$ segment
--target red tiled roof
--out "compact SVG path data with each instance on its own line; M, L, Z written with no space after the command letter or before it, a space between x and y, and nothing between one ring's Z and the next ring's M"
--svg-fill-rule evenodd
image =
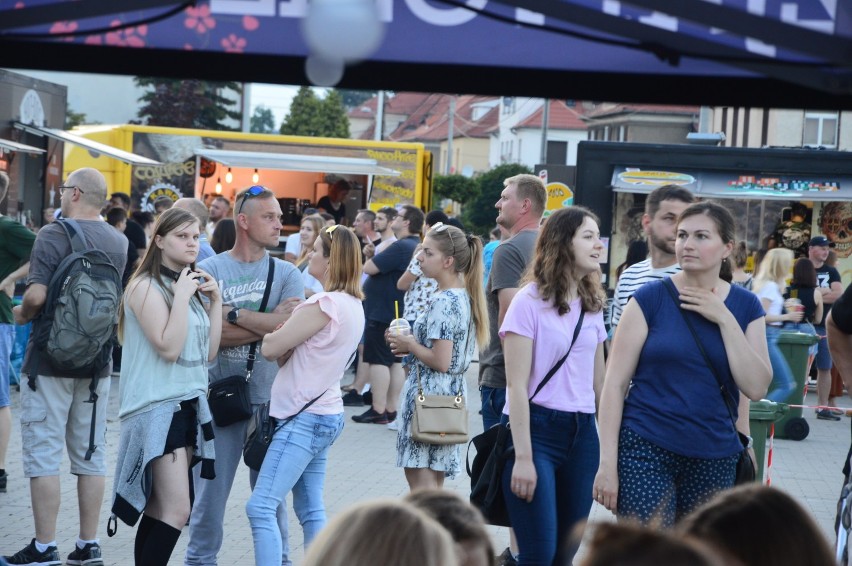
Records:
M587 125L582 121L583 114L575 109L568 107L562 100L550 100L550 104L548 120L548 129L553 130L587 130ZM516 129L541 129L542 125L542 119L544 107L543 106L515 126Z
M631 104L615 104L613 105L604 105L586 114L587 117L601 118L601 117L626 113L661 114L670 114L689 115L698 114L700 110L700 106L676 105Z
M446 95L434 95L428 99L402 124L387 138L396 141L423 141L442 140L448 138L449 128L449 122L448 118L450 97ZM497 124L499 115L499 105L495 105L477 120L473 120L473 112L478 105L484 102L494 101L495 97L464 95L456 97L456 107L453 125L454 137L460 137L483 138L488 137L490 130Z

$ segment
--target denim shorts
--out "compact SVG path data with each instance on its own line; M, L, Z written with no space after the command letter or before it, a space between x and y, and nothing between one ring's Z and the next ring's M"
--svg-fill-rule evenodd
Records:
M10 405L10 398L11 366L10 359L15 337L15 326L11 324L0 324L0 408L6 407Z
M38 375L36 379L36 391L31 390L24 379L21 389L21 412L22 458L25 478L60 475L63 442L68 452L71 473L77 475L106 476L105 454L106 444L106 416L110 387L110 377L100 378L96 392L99 397L96 407L94 443L97 447L90 460L84 460L88 448L92 418L92 404L87 402L90 397L91 378L78 378L47 377Z
M816 332L820 339L817 345L818 349L816 354L815 363L818 370L830 370L832 367L832 361L828 345L828 341L826 337L826 330L825 326L815 326Z

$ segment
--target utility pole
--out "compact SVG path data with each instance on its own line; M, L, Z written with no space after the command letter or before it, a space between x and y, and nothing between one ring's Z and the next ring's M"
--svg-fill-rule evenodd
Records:
M456 108L456 97L451 94L449 106L448 127L447 154L447 160L445 168L445 174L450 176L452 167L453 144L454 130L454 116Z
M542 118L542 127L541 150L540 164L547 164L547 138L548 132L549 110L549 99L544 99L544 104Z
M381 141L383 137L383 119L385 100L385 92L379 89L377 99L376 122L374 130L374 141Z

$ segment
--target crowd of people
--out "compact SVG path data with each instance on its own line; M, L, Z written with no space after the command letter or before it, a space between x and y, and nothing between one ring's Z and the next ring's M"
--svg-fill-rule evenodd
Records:
M345 200L352 186L336 181L316 209L306 212L280 260L269 252L279 246L282 209L272 190L258 185L206 204L192 197L155 203L155 217L130 216L130 196L108 192L105 177L92 168L72 172L61 190L61 217L79 227L90 246L105 253L123 279L117 328L121 351L90 376L66 375L43 355L44 346L31 339L24 365L27 382L21 387L22 462L31 489L35 536L24 549L3 559L10 564L60 565L56 534L63 442L76 477L80 517L78 538L67 564L93 566L104 564L97 523L106 488L105 427L111 376L119 375L121 441L111 497L113 518L135 527L134 563L167 565L184 527L188 526L186 565L213 565L226 540L225 513L251 419L219 423L207 397L208 386L238 376L251 411L266 410L275 425L263 464L248 474L252 492L245 505L257 565L291 564L286 501L290 493L310 565L419 563L450 565L572 565L581 540L589 542L581 564L777 564L795 556L795 564L832 564L832 551L806 511L782 491L758 486L735 487L737 462L749 435L748 400L785 400L796 383L777 345L780 329L793 328L822 337L813 354L819 372L820 418L839 419L828 409L831 361L825 328L842 375L852 377L845 351L834 348L852 329L836 269L824 265L830 243L822 235L811 239L809 257L796 261L787 249L770 250L752 276L743 276L743 251L729 210L673 185L658 188L648 196L642 225L647 238L620 268L610 318L600 270L607 257L595 212L576 205L545 215L546 189L537 175L508 177L496 206L496 228L488 245L440 211L425 213L413 205L357 210L349 228ZM447 443L420 434L421 406L427 398L470 399L465 374L478 357L479 400L466 406L481 413L482 427L509 426L511 450L500 483L511 525L507 546L497 557L480 511L441 487L462 471L462 442ZM351 418L358 426L383 425L396 431L396 461L412 492L404 500L364 502L328 521L323 496L330 449L343 431L346 405L367 407ZM36 235L0 215L0 326L3 350L16 324L40 323L53 272L71 251L64 220L46 225ZM7 375L0 377L0 492L8 488L5 461L11 418ZM620 521L584 529L594 501L612 511ZM11 308L14 282L27 277L21 305ZM355 381L342 389L341 378L354 363ZM772 533L761 539L749 526L761 523ZM0 203L9 180L0 172Z

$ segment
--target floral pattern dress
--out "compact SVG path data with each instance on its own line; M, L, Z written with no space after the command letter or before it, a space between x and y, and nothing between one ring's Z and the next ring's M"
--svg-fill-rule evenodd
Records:
M399 413L400 424L397 439L397 467L424 468L445 472L446 476L454 478L461 468L461 445L434 445L417 442L411 439L410 431L415 399L418 393L418 368L425 395L457 395L460 389L464 398L468 400L465 374L474 356L476 345L475 336L471 335L472 329L470 303L467 291L455 288L436 292L426 312L417 318L413 330L413 334L418 343L431 347L435 339L451 340L453 344L451 360L448 373L442 373L430 368L410 354L405 360L409 365L409 373L400 396Z

